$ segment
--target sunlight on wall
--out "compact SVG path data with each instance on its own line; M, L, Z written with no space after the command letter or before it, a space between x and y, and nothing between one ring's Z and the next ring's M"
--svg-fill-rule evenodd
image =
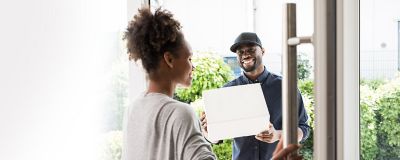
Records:
M61 1L43 0L33 1L22 0L18 1L0 1L0 19L2 19L2 27L0 31L0 71L1 75L0 84L0 124L1 128L0 137L0 159L14 160L30 159L37 160L77 160L81 159L88 160L96 158L99 129L101 125L99 116L105 100L106 85L109 80L110 60L113 54L118 51L119 39L118 35L126 19L126 2L122 0L88 0L84 1L78 0Z

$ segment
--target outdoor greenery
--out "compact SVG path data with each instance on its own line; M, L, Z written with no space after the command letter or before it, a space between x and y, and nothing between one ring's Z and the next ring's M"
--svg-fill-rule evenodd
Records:
M297 61L298 79L303 80L309 79L311 74L311 70L312 66L311 67L310 62L305 53L299 53L297 57Z
M375 117L377 116L375 114L377 109L376 102L375 102L377 97L375 97L374 92L369 86L363 85L361 86L360 87L360 95L364 98L361 98L360 103L360 109L361 115L360 113L361 118L360 125L361 132L360 136L361 140L360 142L361 152L361 158L366 160L370 160L375 159L378 152L377 139L377 129Z
M192 59L192 63L194 64L195 68L193 72L193 79L191 88L183 89L181 88L176 90L176 98L181 101L188 103L195 101L197 99L201 98L202 94L202 91L221 87L226 83L233 79L233 73L229 66L225 64L222 58L218 55L214 53L205 52L201 53L196 53Z
M307 160L312 159L313 151L313 146L314 124L314 107L315 103L314 96L314 84L312 79L310 79L311 69L312 68L308 59L305 55L306 54L298 54L298 87L302 95L304 106L309 117L308 124L310 127L308 138L302 145L303 145L301 149L300 150L300 154Z
M214 144L212 145L213 151L217 156L219 160L231 160L232 158L232 140L230 139L226 140L224 140L223 143L219 144Z
M360 89L360 103L361 111L360 115L361 125L360 124L361 132L361 158L367 160L377 159L381 160L400 159L400 76L390 81L376 80L363 80Z
M379 159L400 159L400 76L399 78L394 79L389 82L378 87L375 92L378 98L376 101L377 106L376 119L377 126L379 126L377 135L378 139L378 147L380 151L377 157Z
M313 143L314 123L314 105L315 103L313 91L314 84L312 80L299 80L298 83L298 87L302 95L304 106L309 116L308 125L311 127L308 138L302 145L303 145L301 149L300 150L300 154L303 155L304 159L312 159L313 149Z
M361 79L360 81L360 85L363 86L369 86L367 87L373 90L375 90L382 85L388 82L384 81L386 80L380 79L375 79L371 80Z

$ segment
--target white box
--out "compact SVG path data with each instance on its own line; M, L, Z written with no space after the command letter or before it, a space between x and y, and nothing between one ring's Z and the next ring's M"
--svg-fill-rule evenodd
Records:
M245 136L255 135L267 129L270 122L270 117L265 99L260 84L256 83L257 84L252 84L229 87L205 91L203 93L203 97L205 106L204 108L207 118L208 140L215 141L219 140Z

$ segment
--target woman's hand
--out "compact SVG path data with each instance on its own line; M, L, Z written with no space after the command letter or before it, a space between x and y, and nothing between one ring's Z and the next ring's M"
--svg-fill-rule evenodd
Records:
M298 144L290 144L285 148L283 150L283 140L281 137L280 140L273 154L272 160L286 160L290 155L290 159L293 160L303 160L303 158L302 156L298 154L297 150L302 146Z

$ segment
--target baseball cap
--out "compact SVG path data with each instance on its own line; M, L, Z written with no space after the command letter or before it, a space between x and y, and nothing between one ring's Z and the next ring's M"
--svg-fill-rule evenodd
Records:
M243 44L255 44L260 46L261 47L262 47L261 42L256 33L250 32L243 32L235 39L234 43L230 48L230 49L232 52L236 52L237 47L238 47Z

